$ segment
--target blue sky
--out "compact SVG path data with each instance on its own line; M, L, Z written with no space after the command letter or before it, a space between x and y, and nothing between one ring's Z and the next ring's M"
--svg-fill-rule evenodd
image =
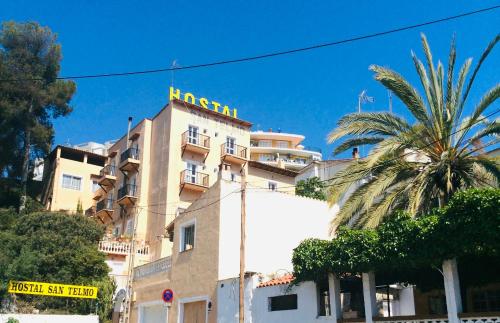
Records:
M338 40L426 21L500 4L496 1L441 0L399 1L100 1L29 1L3 1L0 20L37 21L58 33L63 52L62 75L72 75L160 68L170 66L175 59L181 66L254 55ZM254 129L280 129L285 132L305 134L307 145L322 147L325 158L329 158L333 147L326 144L325 137L342 115L356 111L358 93L365 88L376 101L363 107L367 112L387 109L387 92L376 82L367 67L371 64L390 66L416 84L416 75L410 55L411 48L422 56L419 34L423 32L427 34L435 58L446 61L451 37L456 34L459 64L470 56L477 58L500 28L500 10L474 16L423 28L323 49L245 63L175 72L174 84L177 88L236 107L241 118L254 123ZM70 116L55 121L56 143L98 141L117 138L125 132L129 114L136 121L153 115L167 103L171 73L77 81L77 92L72 103L74 111ZM469 109L488 88L499 82L500 48L496 48L480 73L469 101ZM395 99L394 112L406 115L403 106Z

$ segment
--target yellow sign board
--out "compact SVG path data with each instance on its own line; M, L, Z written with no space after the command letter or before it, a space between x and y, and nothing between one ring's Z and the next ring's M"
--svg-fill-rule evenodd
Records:
M8 291L9 293L38 295L63 297L86 298L97 298L98 287L89 286L69 285L50 283L19 281L10 281Z
M181 98L181 94L180 90L170 87L169 100L177 99L194 105L198 105L206 109L211 109L216 112L223 114L230 117L237 118L237 109L231 109L226 105L222 106L222 104L218 102L209 100L206 98L201 98L197 99L193 94L188 92Z

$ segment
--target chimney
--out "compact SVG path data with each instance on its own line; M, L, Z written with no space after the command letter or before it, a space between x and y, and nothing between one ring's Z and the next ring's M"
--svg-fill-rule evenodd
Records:
M354 149L353 147L352 154L352 158L357 160L358 158L359 160L359 154L358 149L356 146Z
M130 132L131 128L132 118L133 117L129 116L128 121L127 139L127 149L129 148L130 142L129 144L130 138Z
M231 165L227 163L222 163L219 165L219 169L218 180L223 179L228 181L232 181L231 170Z

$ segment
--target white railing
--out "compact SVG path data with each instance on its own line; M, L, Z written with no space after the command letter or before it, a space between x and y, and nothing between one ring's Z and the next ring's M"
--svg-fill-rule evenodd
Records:
M459 316L460 322L465 323L496 323L500 322L500 312L495 312L493 313L465 313L459 314Z
M134 279L136 280L159 273L166 272L170 271L171 267L171 257L164 257L150 263L136 267L134 269Z
M427 316L423 315L421 316L406 316L384 317L374 317L373 320L374 322L387 323L448 323L448 319L447 316L441 316L431 315Z
M427 315L419 315L417 316L406 316L384 317L374 317L373 320L374 322L387 323L448 323L448 319L447 316ZM459 319L461 323L500 323L500 313L495 312L493 313L463 313L459 314ZM364 322L363 318L360 320Z
M129 242L107 241L99 241L99 251L110 254L128 255L130 253L131 243ZM149 255L149 245L143 245L141 246L136 246L136 254L141 255Z

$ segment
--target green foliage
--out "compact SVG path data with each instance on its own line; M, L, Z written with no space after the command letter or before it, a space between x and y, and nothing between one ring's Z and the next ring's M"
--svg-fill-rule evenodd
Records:
M0 294L5 295L5 288L9 280L23 280L97 286L99 290L97 301L99 305L98 310L101 319L107 318L111 311L113 293L115 285L108 275L109 268L105 262L105 256L97 250L97 243L104 233L103 228L87 217L80 215L72 215L44 212L32 213L14 217L13 210L0 211L0 219L5 219L0 235L0 279L1 283ZM41 310L49 311L60 310L70 313L87 314L96 310L96 300L73 299L66 298L26 295L18 295L18 300L26 302Z
M442 284L442 278L435 268L439 268L443 260L457 258L462 262L461 271L464 275L463 280L471 284L480 284L485 282L477 277L477 269L479 265L494 276L494 272L500 270L500 196L500 189L472 189L455 194L446 208L436 209L430 214L416 219L403 212L396 212L374 230L345 228L339 229L335 238L330 241L311 239L303 241L294 251L292 260L297 283L308 280L314 280L328 272L333 272L340 276L371 271L377 272L377 283L409 282L418 284L423 289L430 288ZM467 268L477 268L472 271Z
M320 200L326 200L325 188L325 184L321 181L319 177L314 177L304 180L300 180L297 184L295 190L296 195L303 196Z
M79 198L77 204L76 209L76 213L80 215L83 215L83 210L82 203L80 199Z
M412 52L412 57L423 95L401 75L391 69L380 66L371 66L375 79L398 97L414 120L413 124L402 117L388 112L370 112L349 114L342 117L328 137L330 143L341 141L334 152L340 153L357 146L368 146L373 148L369 155L361 160L354 161L333 178L329 198L330 203L336 203L339 197L354 188L354 192L350 194L331 225L333 230L339 226L353 223L358 227L374 228L396 210L404 210L413 216L429 213L431 209L437 206L443 207L456 192L474 187L496 187L500 179L499 160L483 153L483 148L491 146L500 132L498 120L489 120L484 117L500 96L500 84L496 84L483 95L479 103L470 106L471 114L467 116L463 114L477 71L500 39L500 35L496 36L485 50L470 77L467 77L472 60L468 59L459 70L455 69L456 53L454 40L451 45L446 74L442 62L435 64L426 37L422 34L422 45L425 58L424 63Z
M15 319L16 318L9 317L7 321L7 323L19 323L19 320Z
M8 82L0 82L0 149L0 172L7 172L10 178L19 178L23 172L23 162L25 156L32 158L45 156L49 152L54 136L53 119L68 115L72 110L69 103L77 88L73 81L57 80L60 68L60 62L62 58L61 47L57 42L57 36L47 27L43 27L34 22L21 23L11 22L4 22L0 31L0 79L19 80ZM29 154L24 154L28 150Z

